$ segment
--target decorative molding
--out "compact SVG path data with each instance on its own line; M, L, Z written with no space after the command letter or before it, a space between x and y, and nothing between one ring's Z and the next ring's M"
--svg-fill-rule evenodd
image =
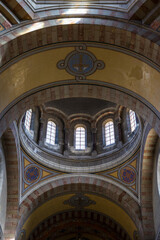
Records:
M23 130L22 125L21 123L19 126L20 138L21 142L21 146L25 149L26 153L33 157L36 161L43 165L55 170L68 173L68 172L73 173L77 172L86 173L93 173L103 171L118 166L129 159L133 154L133 152L137 150L140 144L141 140L141 135L143 130L141 124L141 122L138 129L138 130L130 141L128 142L120 149L117 148L114 152L106 152L106 154L94 157L92 156L88 156L83 157L83 160L74 158L74 159L78 161L73 161L73 158L71 160L70 158L63 155L53 153L51 154L48 153L41 148L35 143L29 139Z
M112 169L109 169L105 171L96 174L109 178L110 178L117 182L118 182L124 186L124 187L135 195L138 200L140 199L140 195L139 191L140 183L139 185L140 180L139 165L140 154L140 150L138 148L138 150L132 157L122 164Z
M25 199L26 195L27 197L26 193L37 185L38 185L37 188L43 181L47 181L49 179L59 175L63 173L62 172L58 172L50 169L39 164L32 159L21 149L21 154L20 152L21 157L20 172L21 179L20 180L20 202Z
M131 240L130 236L129 235L126 231L120 224L110 217L106 215L93 210L85 209L82 210L76 209L73 210L63 211L49 217L44 220L33 230L29 236L29 239L39 239L38 236L41 236L42 239L48 239L48 237L52 236L52 238L59 236L60 237L66 236L66 235L71 233L77 236L77 235L80 236L85 235L86 230L88 231L87 232L102 239L106 239L106 235L109 239L126 240Z

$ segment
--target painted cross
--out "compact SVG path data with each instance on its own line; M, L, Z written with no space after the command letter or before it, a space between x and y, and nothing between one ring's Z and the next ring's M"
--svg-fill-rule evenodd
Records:
M78 64L74 64L73 66L77 71L82 72L89 67L89 64L84 64L83 61L83 56L84 55L80 54L79 59L79 63Z

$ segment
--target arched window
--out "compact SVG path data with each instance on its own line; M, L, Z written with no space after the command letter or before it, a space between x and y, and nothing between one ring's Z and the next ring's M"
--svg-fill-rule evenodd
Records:
M129 110L129 114L130 122L131 132L133 132L136 128L137 122L136 124L136 119L135 112L131 110Z
M84 127L83 126L79 126L75 128L75 149L78 150L85 150L86 146L86 131Z
M112 120L106 122L104 127L105 129L105 145L108 146L115 143L115 137L114 128L114 124Z
M24 125L27 130L30 131L31 124L32 114L32 109L28 109L30 110L27 110L25 116L25 120Z
M48 121L47 125L46 138L46 143L53 145L57 144L56 143L56 124L52 121Z

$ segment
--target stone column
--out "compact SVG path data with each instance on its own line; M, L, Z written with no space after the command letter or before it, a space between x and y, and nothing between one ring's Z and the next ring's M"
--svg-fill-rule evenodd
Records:
M91 130L92 132L92 139L93 147L92 152L92 156L96 156L97 154L97 149L96 138L97 128L96 128L94 123L93 122Z
M64 156L68 156L69 152L68 150L69 138L69 125L68 122L64 129Z

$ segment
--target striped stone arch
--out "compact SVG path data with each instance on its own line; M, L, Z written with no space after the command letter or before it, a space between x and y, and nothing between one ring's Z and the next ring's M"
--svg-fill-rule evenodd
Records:
M16 227L18 223L19 216L18 211L19 200L18 191L18 180L19 182L18 173L18 157L17 152L18 150L16 146L16 141L14 130L12 125L12 129L10 128L6 130L2 137L2 140L4 152L6 167L6 173L7 171L6 178L7 178L6 185L7 194L5 202L4 200L3 200L6 205L4 209L3 208L4 212L6 207L6 219L5 219L5 215L3 213L4 222L5 220L4 234L4 239L13 239L15 235ZM13 217L11 221L11 213ZM12 204L9 203L13 202L12 203Z
M136 24L123 21L110 19L107 20L99 18L100 19L86 18L82 15L78 22L79 23L64 22L59 19L46 19L39 21L30 22L30 21L20 24L9 30L4 32L0 37L0 73L15 62L20 60L25 57L40 51L43 51L52 48L56 44L78 42L88 42L105 44L105 47L126 53L140 59L155 68L159 71L160 63L160 48L159 33L146 27L144 28ZM100 82L96 82L99 86L80 85L79 93L74 93L76 86L65 86L59 85L59 88L53 88L56 84L47 86L43 86L39 89L35 89L18 98L7 107L4 110L0 115L0 134L2 134L9 125L15 120L29 107L33 106L33 101L35 105L43 103L41 101L50 101L55 99L59 99L60 95L64 95L66 90L69 97L77 95L80 96L80 91L86 90L82 94L86 97L95 95L97 97L118 103L134 110L150 123L151 126L160 134L160 114L146 101L132 92L113 85L106 85L107 88L103 89Z
M144 232L144 239L148 240L153 239L155 239L154 220L153 211L153 192L152 185L153 177L154 161L154 157L156 145L158 138L158 137L154 129L151 129L148 134L145 144L143 156L142 170L141 187L141 207L142 217L142 221Z
M72 81L67 81L67 83L65 82L54 83L52 86L50 85L43 86L38 89L33 90L35 91L28 92L24 95L18 100L14 102L12 106L8 110L2 117L0 121L0 136L14 120L19 120L19 117L28 109L41 104L45 102L50 101L67 98L80 97L95 98L113 102L129 108L136 112L138 114L152 126L156 131L156 132L160 134L160 115L158 111L150 104L139 96L130 91L111 84L105 84L98 81L91 82L91 84L78 83L78 84Z
M24 200L20 206L20 218L17 230L17 233L19 233L27 217L31 214L33 210L50 199L59 195L63 194L80 192L96 194L109 199L119 205L131 218L137 227L142 240L143 238L143 232L141 222L140 206L130 195L116 186L110 183L98 178L89 175L81 176L71 175L73 176L64 176L61 178L52 181L52 182L48 183L36 190L32 193Z
M18 57L22 58L29 54L34 54L33 50L38 50L38 48L47 47L47 50L53 44L67 42L85 42L83 41L108 44L108 47L114 47L118 50L132 55L138 58L143 58L143 60L157 68L160 66L160 48L159 33L136 23L129 23L128 21L119 19L110 19L105 20L100 14L97 19L91 17L89 18L82 16L78 17L78 22L71 18L61 18L61 15L57 18L51 19L46 18L40 21L29 22L22 23L9 30L0 36L0 54L2 57L0 63L0 67L6 64L6 68L11 61L18 61Z
M56 214L50 216L42 221L31 233L28 238L28 240L31 240L36 239L37 236L45 236L45 238L56 235L56 239L58 234L61 238L65 236L70 234L70 227L75 234L77 234L77 226L83 229L83 233L85 233L85 231L90 234L98 237L98 235L104 236L108 236L109 239L109 237L110 231L114 231L114 235L118 236L118 239L128 240L132 240L126 231L120 224L110 217L101 213L91 210L74 210L76 209L68 211L63 211ZM77 220L73 221L73 219L77 219L77 215L78 217L78 223ZM55 235L55 229L58 230ZM49 224L50 228L47 228ZM61 231L63 228L63 234ZM46 227L41 227L44 226Z

